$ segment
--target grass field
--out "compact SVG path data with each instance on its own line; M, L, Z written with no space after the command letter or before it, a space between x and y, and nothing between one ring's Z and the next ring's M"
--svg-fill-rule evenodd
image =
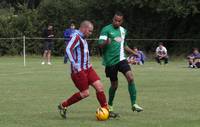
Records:
M187 68L186 61L172 61L166 66L162 66L158 65L154 62L146 62L144 66L136 66L132 67L133 70L138 92L138 103L143 106L145 112L138 113L132 112L125 78L120 73L119 78L119 88L114 103L115 111L120 113L121 117L118 119L114 119L102 122L95 120L95 111L98 106L93 88L90 88L91 95L86 99L72 106L68 110L68 119L66 120L61 119L57 111L57 107L58 103L72 94L77 91L74 86L70 78L69 66L63 64L63 58L53 58L53 65L51 66L39 64L41 61L39 57L35 57L27 58L27 66L23 67L23 57L0 57L0 127L200 127L200 69L191 69ZM105 78L104 69L99 58L92 58L92 62L94 67L104 83L106 94L108 93L109 84L109 80Z

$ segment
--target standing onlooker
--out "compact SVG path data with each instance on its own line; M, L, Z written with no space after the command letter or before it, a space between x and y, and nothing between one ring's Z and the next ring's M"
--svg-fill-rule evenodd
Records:
M194 48L193 51L193 53L188 56L188 59L189 67L194 68L200 68L200 54L198 48Z
M46 29L45 28L43 32L43 36L45 39L44 46L43 61L41 64L44 65L45 63L46 61L48 65L51 65L51 53L53 46L53 42L52 38L54 37L53 29L53 25L51 24L50 23Z
M159 45L156 49L156 57L155 57L157 62L160 64L161 64L161 60L164 60L164 64L167 64L168 62L168 56L166 47L164 47L162 41L160 44L159 42Z
M75 31L75 23L72 19L69 24L69 28L65 29L64 34L65 41L64 39L65 45L65 49L72 35ZM66 53L65 52L64 59L64 64L66 64L68 59L68 57Z

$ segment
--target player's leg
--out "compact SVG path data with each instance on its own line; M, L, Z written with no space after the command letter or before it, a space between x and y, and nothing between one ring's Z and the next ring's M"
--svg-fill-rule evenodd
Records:
M51 65L51 52L53 48L53 42L49 42L48 45L48 54L47 58L48 62L48 65Z
M161 60L160 60L159 56L156 56L155 58L157 62L157 63L161 64Z
M45 63L46 60L47 62L47 55L48 51L46 50L44 50L43 56L43 60L41 64L44 65Z
M91 84L96 91L96 95L97 99L99 102L102 108L103 107L104 107L108 109L108 106L106 98L103 87L103 84L101 82L99 77L93 68L90 68L90 70L89 68L87 72L88 76L88 80L89 84Z
M197 68L200 68L200 59L198 59L196 65Z
M109 77L110 79L111 87L110 85L109 92L109 98L108 103L111 108L113 106L113 102L117 88L118 88L118 80L117 76L118 72L117 65L113 65L113 66L106 67L105 69L106 77Z
M164 57L164 63L167 64L168 62L168 56Z
M137 96L136 86L134 81L133 74L129 65L128 66L128 62L125 60L123 61L121 61L119 65L119 71L123 73L127 80L128 84L128 89L130 97L132 108L133 111L135 111L139 112L143 110L140 106L136 104L136 94Z
M60 113L63 118L66 118L66 108L73 104L78 102L84 98L88 97L89 95L89 91L88 80L86 75L84 71L79 72L74 74L71 74L72 79L75 85L79 90L81 92L78 92L74 94L66 100L65 100L58 106L59 110L61 108Z
M89 89L85 90L80 92L78 92L74 94L66 100L62 102L62 103L58 105L58 108L60 112L61 117L66 118L66 114L67 108L68 107L73 104L76 103L84 98L88 97L89 95Z
M66 54L64 56L64 64L66 64L68 60L68 58Z
M116 91L117 91L118 85L118 77L117 79L118 70L117 65L113 65L113 66L106 67L105 69L106 77L110 78L110 81L111 85L109 89L109 98L108 103L109 107L110 117L117 118L115 117L119 117L119 114L114 112L113 105L113 103Z
M44 48L43 46L44 51L43 56L43 60L41 64L43 65L46 64L44 63L48 61L47 60L48 48L48 42L46 40L44 43Z
M51 50L48 50L47 57L47 58L48 63L46 64L51 65Z
M199 68L200 59L194 59L193 66L193 68Z
M108 106L106 98L103 87L103 84L99 81L101 80L98 80L94 82L93 81L92 85L96 91L96 95L97 99L101 106L102 107L107 108L108 110Z

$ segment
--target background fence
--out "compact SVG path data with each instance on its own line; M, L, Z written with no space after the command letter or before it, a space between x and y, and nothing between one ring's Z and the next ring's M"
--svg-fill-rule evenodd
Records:
M151 58L152 57L159 42L163 42L166 47L167 47L169 55L172 56L178 56L183 57L190 53L194 47L200 48L200 39L127 39L128 44L131 48L135 46L139 48L140 50L144 51L145 54ZM0 38L0 56L7 55L20 55L24 57L24 66L25 64L25 59L27 55L41 55L43 52L43 48L44 40L47 38L33 37L29 37L21 36L23 37L7 38ZM63 56L65 51L65 47L64 38L53 38L53 45L54 43L52 54L56 56ZM94 38L90 38L92 39L88 39L89 45L90 55L101 55L101 51L98 47L97 43L98 39Z

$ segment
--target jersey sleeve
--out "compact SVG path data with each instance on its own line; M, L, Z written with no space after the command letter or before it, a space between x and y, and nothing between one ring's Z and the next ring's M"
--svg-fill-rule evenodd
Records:
M69 59L72 64L75 64L74 53L73 52L75 48L79 45L79 36L78 35L74 35L70 40L68 43L67 47L66 48L66 52Z
M164 50L165 54L167 54L167 50L164 46Z
M98 42L98 44L102 44L104 41L108 39L108 31L105 26L101 31Z

